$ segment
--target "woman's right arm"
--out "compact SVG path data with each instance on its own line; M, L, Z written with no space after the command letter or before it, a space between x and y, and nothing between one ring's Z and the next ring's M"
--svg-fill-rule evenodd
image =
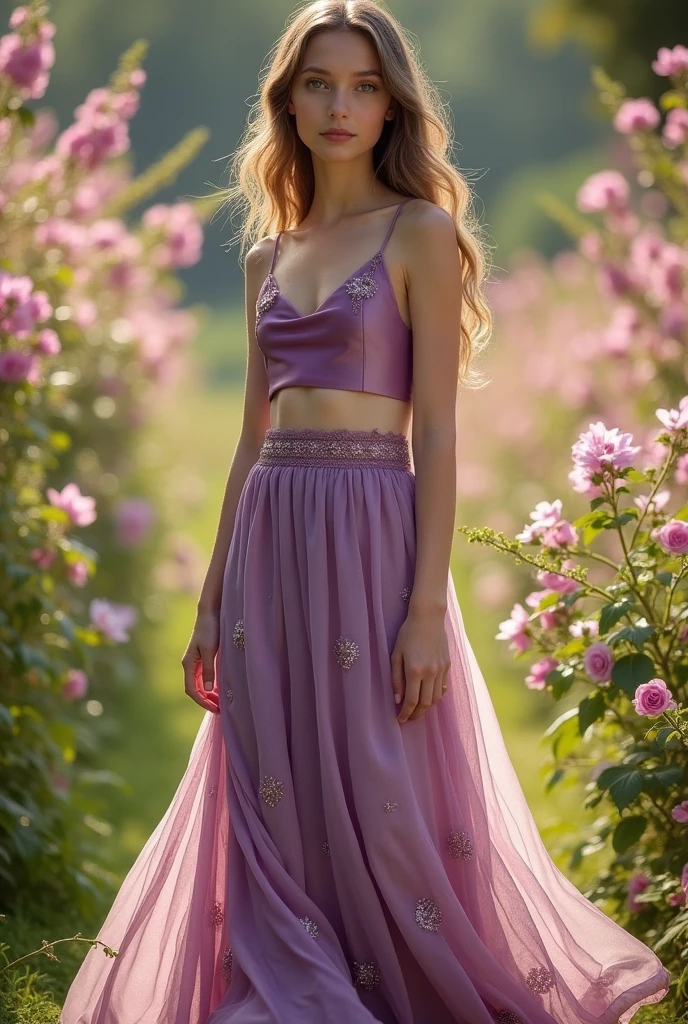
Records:
M266 237L247 253L245 265L245 291L247 360L242 427L227 479L216 535L208 568L198 601L196 622L183 659L185 693L206 710L217 711L217 702L210 701L204 694L212 690L215 682L215 658L219 645L221 593L225 567L231 541L238 502L247 476L258 458L265 433L270 421L267 378L263 356L257 345L255 327L255 309L258 293L268 271L272 248L272 241Z

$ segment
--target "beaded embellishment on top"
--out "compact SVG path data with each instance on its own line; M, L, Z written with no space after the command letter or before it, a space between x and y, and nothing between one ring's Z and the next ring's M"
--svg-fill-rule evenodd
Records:
M266 278L264 286L256 304L256 323L258 323L261 317L274 303L279 293L277 285L272 273L269 273Z
M353 311L358 313L363 299L372 297L376 294L378 286L376 280L373 276L383 257L382 251L380 251L368 262L369 270L360 275L350 278L345 284L345 288L351 299Z
M532 967L526 978L526 983L531 990L537 993L542 994L546 993L554 984L554 979L550 971L545 967Z
M380 983L380 971L377 963L373 961L369 962L361 962L353 961L353 975L354 985L368 991L372 991L376 989Z

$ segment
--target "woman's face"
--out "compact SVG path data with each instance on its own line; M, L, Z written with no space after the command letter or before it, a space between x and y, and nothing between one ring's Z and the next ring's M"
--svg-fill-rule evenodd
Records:
M307 43L300 66L293 80L288 111L295 115L297 133L306 146L316 155L325 160L350 160L372 149L379 138L385 121L392 118L394 113L391 94L383 82L380 60L376 49L364 32L324 30L315 34ZM349 135L326 134L334 129L344 129Z

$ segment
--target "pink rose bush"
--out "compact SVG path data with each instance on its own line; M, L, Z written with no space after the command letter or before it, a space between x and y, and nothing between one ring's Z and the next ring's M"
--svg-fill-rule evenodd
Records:
M93 860L84 816L97 810L96 798L80 791L77 814L44 781L59 777L66 792L81 785L83 752L96 750L100 709L116 700L118 680L137 670L139 612L129 598L144 606L153 589L161 536L151 492L156 483L138 459L137 433L155 409L158 396L183 374L188 346L198 327L193 313L179 306L180 287L175 272L200 260L208 204L192 202L150 205L137 220L128 213L171 182L205 140L205 131L194 132L139 180L133 178L129 125L138 110L146 75L140 65L146 45L138 42L126 53L106 86L93 89L75 109L72 122L60 130L53 113L25 105L44 96L55 60L55 27L47 18L47 4L16 7L0 45L0 234L3 240L0 297L0 577L4 582L0 627L0 743L6 763L16 765L3 796L26 813L3 816L0 845L3 881L19 894L19 881L32 871L32 891L63 892L69 905L84 911L95 902L99 880L83 873L83 863ZM30 859L33 847L54 853ZM66 834L73 863L67 862Z

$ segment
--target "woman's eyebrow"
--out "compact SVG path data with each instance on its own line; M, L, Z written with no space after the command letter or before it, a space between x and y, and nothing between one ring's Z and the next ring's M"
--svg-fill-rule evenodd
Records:
M353 72L353 77L368 77L375 76L381 79L382 77L381 73L375 69ZM312 65L310 65L301 70L300 74L304 74L308 72L314 72L329 76L331 73L325 69Z

